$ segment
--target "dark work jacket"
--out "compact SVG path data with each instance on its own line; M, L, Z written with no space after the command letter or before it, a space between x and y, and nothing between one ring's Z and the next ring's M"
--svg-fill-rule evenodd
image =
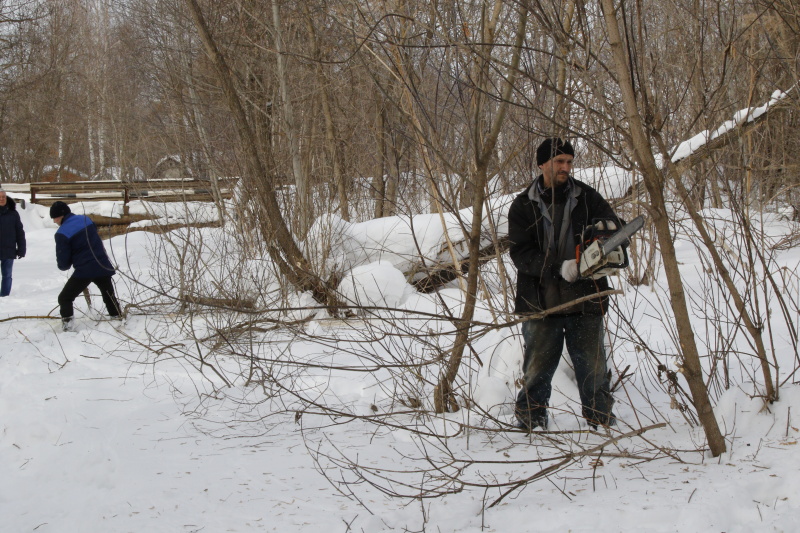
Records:
M88 216L70 213L64 216L62 223L55 235L57 264L59 269L64 271L74 266L73 278L90 278L105 277L114 275L115 271L107 255L95 225Z
M515 304L515 313L522 314L540 311L586 296L608 290L609 286L607 278L579 280L570 284L560 276L561 265L565 259L576 258L576 247L579 243L584 228L592 224L595 219L612 219L620 226L620 222L609 205L595 189L580 181L570 178L565 209L569 215L562 229L563 241L559 251L554 247L553 224L550 214L551 205L541 198L539 183L543 179L540 175L531 185L513 201L508 214L510 249L510 256L518 271ZM604 315L608 298L603 296L571 307L560 314L577 314Z
M7 201L6 205L0 208L0 260L14 259L18 256L23 257L26 255L26 241L24 229L14 200L7 196Z

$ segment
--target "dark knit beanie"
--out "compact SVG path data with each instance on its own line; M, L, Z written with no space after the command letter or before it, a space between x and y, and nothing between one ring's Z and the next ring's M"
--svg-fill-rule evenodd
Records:
M537 166L541 166L554 157L560 154L566 154L574 157L574 151L573 147L569 141L564 141L559 138L547 138L539 146L536 153Z
M63 201L55 201L50 208L50 218L53 219L71 213L69 206Z

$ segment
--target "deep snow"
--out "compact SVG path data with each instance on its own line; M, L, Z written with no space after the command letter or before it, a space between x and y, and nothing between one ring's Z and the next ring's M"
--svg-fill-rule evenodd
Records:
M258 388L238 380L222 393L210 384L217 381L179 357L156 357L150 348L181 342L191 354L192 344L179 337L168 316L133 313L119 329L102 319L100 296L94 293L92 311L79 299L76 333L60 332L58 318L25 318L57 314L56 297L68 275L55 269L53 226L42 207L29 205L22 213L28 240L28 256L15 264L12 295L0 301L0 520L0 532L20 532L331 531L523 532L528 531L795 531L800 509L800 452L800 388L797 374L781 389L781 400L765 409L747 375L722 395L715 409L728 442L728 451L717 459L699 451L705 441L701 429L690 426L652 379L644 359L624 336L625 327L608 327L616 332L614 357L617 370L632 364L634 377L617 395L620 433L666 421L666 426L608 445L602 454L577 458L571 465L509 495L493 508L482 507L500 497L502 490L465 487L462 492L428 500L388 498L363 483L349 486L337 482L355 479L352 471L335 467L341 456L380 471L415 471L422 444L432 458L471 458L483 461L529 460L573 452L608 441L609 436L589 433L575 415L575 388L563 363L554 382L554 430L568 433L547 436L495 431L497 424L466 410L431 421L427 426L456 436L425 441L400 430L307 413L275 412L271 401L245 406L235 400L260 396ZM477 343L483 366L472 361L474 402L501 420L509 420L514 377L519 368L520 342L510 327L487 335ZM353 298L436 314L442 306L433 296L416 294L398 277L397 262L387 257L355 259L346 249L358 269L343 282ZM335 399L361 415L393 409L391 395L362 374L324 370L297 375L295 385ZM121 271L115 282L123 302L143 297L140 283L150 284L157 266L149 253L162 237L138 232L106 242ZM467 469L464 477L472 481L531 476L544 465L486 462ZM650 303L633 315L653 346L670 347L669 333ZM304 339L293 344L293 356L309 360L351 362L342 351ZM783 332L776 337L783 379L798 365ZM347 331L347 324L322 318L306 325L305 332L323 334ZM627 310L644 299L663 297L663 288L634 294L629 287L619 306ZM688 242L677 242L688 276L701 263ZM367 223L348 228L378 241L386 230ZM796 274L800 253L789 249L779 257L783 267ZM778 237L797 228L775 217L769 228ZM455 288L441 292L456 311L461 296ZM399 413L391 419L410 428L419 418ZM477 319L492 321L489 307L480 308ZM485 428L458 432L460 422ZM409 244L399 232L389 229L393 239ZM411 473L402 478L419 482L421 475ZM353 336L364 327L353 321ZM235 370L237 361L220 362ZM375 353L390 352L377 343Z

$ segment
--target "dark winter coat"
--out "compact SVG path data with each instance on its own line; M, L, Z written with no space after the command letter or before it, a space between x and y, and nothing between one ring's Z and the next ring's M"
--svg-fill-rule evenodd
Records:
M24 229L14 200L7 196L7 201L6 205L0 208L0 260L14 259L18 257L24 257L26 254L26 241Z
M586 296L607 290L609 286L607 278L581 280L571 283L564 280L559 273L564 259L576 259L575 249L580 242L582 231L597 219L611 219L620 222L609 205L595 189L573 178L569 179L569 186L564 193L564 210L566 214L561 233L564 237L560 251L554 247L554 225L551 219L552 203L548 194L553 191L542 192L539 183L543 180L541 176L513 201L508 214L510 247L510 255L518 271L515 304L515 313L522 314L540 311ZM571 307L561 314L582 314L599 315L605 312L607 297L592 300Z
M88 216L69 213L63 216L61 225L55 235L57 264L59 269L64 271L74 266L73 278L92 278L105 277L114 275L115 271L107 255L96 227Z

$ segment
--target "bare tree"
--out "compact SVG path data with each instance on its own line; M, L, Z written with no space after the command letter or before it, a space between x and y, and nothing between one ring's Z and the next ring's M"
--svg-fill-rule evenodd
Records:
M313 273L311 266L300 251L292 235L286 226L274 192L270 187L267 177L267 172L256 144L255 137L242 105L230 71L226 61L218 49L196 0L186 0L189 11L194 20L198 33L208 55L217 72L217 78L222 87L239 131L239 136L244 146L245 156L248 171L245 179L254 185L259 194L259 199L264 212L262 219L262 233L270 244L269 248L270 255L281 271L297 289L311 291L316 300L334 309L338 306L338 300L333 289Z
M613 54L617 79L626 111L630 134L630 140L637 162L641 168L650 199L650 213L654 221L670 289L671 300L680 339L684 364L683 371L692 392L692 399L704 428L713 455L717 456L725 451L726 445L717 423L704 381L702 368L684 292L682 280L674 248L664 194L664 178L657 166L649 140L650 136L640 115L629 65L629 59L626 55L613 2L609 0L601 1L609 41Z
M482 43L473 66L473 79L477 81L468 111L473 119L470 132L472 137L473 155L472 167L468 183L472 183L472 219L467 240L469 257L465 304L460 320L456 321L458 331L452 352L434 392L435 407L437 412L444 412L457 407L453 390L453 384L459 371L461 360L469 342L469 324L473 317L478 288L480 252L482 240L483 210L491 163L496 155L495 150L514 88L520 55L519 51L522 47L527 26L527 12L523 10L516 14L517 24L516 31L510 35L511 54L508 71L505 79L498 83L492 81L491 48L496 41L502 6L502 2L496 2L493 10L484 14L480 34ZM488 114L484 107L489 107L492 88L497 85L503 88L496 97L500 104ZM488 132L485 123L489 125Z

